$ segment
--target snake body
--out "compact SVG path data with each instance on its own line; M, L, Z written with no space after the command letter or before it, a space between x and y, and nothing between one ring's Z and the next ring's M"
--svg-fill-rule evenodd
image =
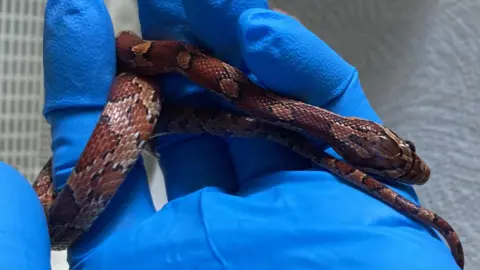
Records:
M347 117L286 97L275 94L253 83L239 70L232 66L206 54L196 47L179 41L160 41L144 40L130 32L122 32L116 39L118 64L121 71L112 85L106 105L88 142L65 186L56 193L52 183L52 159L44 166L33 185L43 205L49 226L52 250L61 250L70 247L83 232L87 231L107 205L152 137L174 133L207 133L220 136L247 137L268 139L287 147L359 188L395 209L427 226L437 229L447 242L458 265L463 269L464 258L462 245L454 229L440 216L409 201L373 177L405 184L423 184L429 180L430 169L417 154L413 143L400 137L389 128L371 121L353 117ZM163 104L159 84L152 78L158 74L179 73L205 88L221 96L249 116L244 116L223 111L184 107L176 107ZM333 148L344 160L336 159L325 152L308 137L317 139Z

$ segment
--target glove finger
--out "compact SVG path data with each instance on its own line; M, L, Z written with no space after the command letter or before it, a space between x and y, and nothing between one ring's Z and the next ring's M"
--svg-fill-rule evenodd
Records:
M167 195L170 201L206 186L216 186L228 192L235 189L236 183L232 168L230 155L222 139L210 136L184 135L172 135L156 138L153 143L155 151L161 156L159 162L165 179ZM160 1L146 0L139 0L138 5L141 25L142 37L148 39L174 39L183 40L196 45L198 41L191 29L181 0ZM162 94L165 98L164 102L169 103L189 105L203 105L207 106L215 103L218 99L197 85L180 75L172 74L165 76L161 76Z
M44 114L48 116L52 111L86 109L99 111L103 108L109 88L116 71L115 40L113 29L107 10L102 0L89 1L85 0L77 1L49 0L46 6L45 17L44 44L44 56L46 91L46 96ZM84 29L88 24L88 30Z
M20 173L10 166L0 161L0 232L1 236L0 247L0 264L2 268L11 269L50 269L50 246L48 230L45 217L44 212L36 194L29 183Z
M264 9L268 9L268 4L266 0L244 0L240 1L222 0L183 0L188 21L191 28L203 45L212 50L214 55L218 58L230 64L242 69L242 60L240 52L240 42L238 34L238 19L244 11L255 8Z
M249 69L264 86L282 95L291 96L310 104L328 109L343 115L360 117L379 121L378 117L369 103L361 87L356 69L343 59L323 41L307 29L296 19L282 13L263 9L250 9L242 14L239 20L239 37L243 58ZM245 140L235 140L229 144L234 157L248 156L253 158L248 160L241 158L235 160L236 166L240 167L244 173L240 178L246 180L266 172L265 167L270 172L281 170L293 170L297 168L301 158L287 150L284 155L269 155L268 151L276 153L272 150L276 145L266 143L264 148L259 147L251 148L245 147L249 142ZM332 149L327 149L331 154L335 154ZM303 166L309 166L306 160ZM255 167L251 164L260 164Z
M317 87L329 90L339 88L337 81L345 81L350 79L355 70L347 64L319 39L303 27L297 20L278 12L268 10L265 1L238 1L234 2L222 0L198 1L183 0L190 24L195 30L199 38L210 47L215 54L237 49L237 52L221 59L239 66L243 59L251 72L250 77L254 76L262 83L268 86L279 87L282 94L290 94L297 89L306 89L307 93L292 93L300 99L315 92L315 99L324 98L327 91L316 91ZM281 170L305 169L311 167L311 163L307 160L276 144L262 140L240 139L228 139L229 145L234 161L239 179L243 184L259 175L263 175ZM336 73L328 74L330 68L322 67L323 63L337 69ZM331 77L336 77L341 79L326 81ZM298 57L306 52L308 56ZM296 69L297 64L303 68ZM317 47L312 52L311 47ZM298 61L291 61L300 57ZM307 100L314 100L311 96ZM320 55L315 54L320 51Z
M60 0L49 0L46 6L45 17L44 46L44 57L46 98L44 114L51 126L52 136L54 183L58 190L65 184L87 143L105 105L111 84L115 77L116 69L115 36L109 15L103 0L80 0L76 1ZM108 207L101 219L96 221L95 225L101 228L107 228L102 231L94 230L84 236L80 242L82 248L76 250L87 253L91 247L103 240L104 235L112 232L115 228L120 227L133 216L137 219L141 219L155 211L150 201L144 199L150 196L149 190L142 187L146 182L146 175L141 173L142 164L140 160L136 165L116 196L112 207ZM130 190L136 190L136 201L130 197Z
M150 39L177 39L191 42L195 42L196 39L191 30L188 21L187 22L185 11L181 0L157 1L159 0L138 0L138 7L143 38Z
M373 120L379 120L373 109L370 105L361 87L356 69L345 61L323 41L307 29L296 19L278 12L260 9L252 9L243 13L239 21L239 36L243 58L249 69L264 86L282 95L291 96L310 104L328 109L343 115L362 117ZM249 142L245 140L235 140L229 144L234 157L250 156L249 160L241 158L236 159L235 163L244 174L238 178L247 180L262 174L266 171L293 170L298 168L302 159L306 168L310 165L307 161L290 151L284 151L285 155L268 155L276 151L270 150L280 146L266 143L264 148L259 147L251 148L245 147ZM330 147L327 151L335 155Z
M268 8L267 2L263 0L231 1L219 0L206 0L202 1L190 0L184 0L185 10L191 27L197 36L213 53L217 57L239 68L248 74L248 70L245 69L241 53L241 36L238 35L239 27L238 23L242 13L251 9L257 9L262 10ZM240 182L244 182L248 179L252 179L253 174L262 175L284 168L287 163L291 168L304 169L311 164L307 161L292 154L289 150L272 143L263 140L243 139L226 139L234 161L236 174ZM294 158L285 159L286 155Z
M343 59L323 41L305 27L296 19L288 15L268 9L266 1L260 0L232 1L228 0L183 0L189 24L202 44L206 44L215 56L239 68L244 60L247 68L260 82L268 88L281 94L292 96L316 106L323 106L343 93L355 77L356 69Z
M44 114L47 120L52 127L54 180L57 187L63 186L91 134L100 114L103 109L110 86L115 76L115 44L113 28L106 8L102 0L91 1L87 0L74 1L60 0L49 0L46 6L45 15L44 46L44 53L45 99Z
M356 75L356 69L342 58L322 40L291 16L276 11L261 9L250 9L242 14L239 20L238 31L239 41L243 58L250 71L255 74L259 81L269 89L283 95L292 96L300 100L316 106L322 107L345 92Z

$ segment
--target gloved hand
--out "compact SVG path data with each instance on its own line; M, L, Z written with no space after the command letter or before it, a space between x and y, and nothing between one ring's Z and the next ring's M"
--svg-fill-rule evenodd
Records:
M0 267L6 269L16 269L20 270L35 269L50 269L50 251L48 230L44 214L39 200L36 194L27 180L17 171L12 167L0 161Z
M344 183L326 172L311 168L310 162L275 144L261 140L216 138L209 136L177 136L157 140L170 203L156 213L150 197L145 173L140 160L106 210L93 226L69 251L69 260L73 269L221 269L453 269L458 269L447 247L422 226L362 192ZM218 57L241 68L259 83L279 93L293 95L301 100L342 114L380 121L364 95L355 69L297 21L286 15L268 10L265 1L257 0L232 1L220 0L172 0L168 1L138 0L143 37L149 39L182 39L207 47ZM113 28L102 0L86 1L48 0L46 12L44 54L46 97L44 115L52 126L55 184L60 188L65 182L88 139L104 106L109 87L115 75L115 53ZM163 82L167 102L214 104L210 94L181 77L172 75ZM13 231L11 224L2 220L38 220L41 212L37 201L31 200L38 210L7 212L2 217L0 231ZM46 253L45 224L37 226L39 238L36 243L42 254ZM409 199L417 200L412 188L398 190ZM0 248L9 248L8 244L23 238L12 233L12 241L1 241ZM11 186L11 195L21 189Z

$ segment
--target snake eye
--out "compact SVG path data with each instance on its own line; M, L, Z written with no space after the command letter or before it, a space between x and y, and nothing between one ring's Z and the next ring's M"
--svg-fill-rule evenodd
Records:
M416 148L413 142L409 141L410 140L405 140L405 142L408 146L412 152L416 152Z

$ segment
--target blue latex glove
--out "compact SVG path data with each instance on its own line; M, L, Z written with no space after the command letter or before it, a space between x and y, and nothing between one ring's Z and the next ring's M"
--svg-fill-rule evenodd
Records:
M10 166L0 161L0 267L4 269L16 269L20 270L35 269L50 269L50 253L49 238L46 221L40 202L29 183L20 173Z
M140 160L106 210L86 235L69 250L69 261L74 269L237 269L458 269L446 245L432 235L422 226L373 198L325 172L311 168L310 162L275 144L261 140L216 138L210 136L176 137L157 140L170 201L161 211L156 212L150 197L145 173ZM296 20L282 14L267 10L265 2L259 0L231 1L211 0L139 1L139 7L143 38L183 39L209 48L218 57L243 69L260 83L280 93L293 95L304 101L342 114L380 121L368 102L361 88L356 70ZM48 0L46 11L45 38L45 73L46 93L45 116L52 126L55 182L58 188L64 184L88 139L104 106L109 87L115 75L114 35L109 16L101 0ZM178 76L170 76L164 83L167 102L188 103L204 100L206 104L213 104L209 94ZM4 207L0 232L12 230L12 224L2 222L10 217L31 221L26 227L41 216L38 201L30 200L35 209L21 213ZM45 253L45 224L37 226L39 238L26 243L23 250L36 246ZM10 186L2 200L20 192L21 188ZM412 188L406 188L400 193L412 200L417 200ZM12 241L0 241L0 248L6 248L21 236L12 234ZM1 183L10 178L3 170ZM32 257L42 263L43 257Z

